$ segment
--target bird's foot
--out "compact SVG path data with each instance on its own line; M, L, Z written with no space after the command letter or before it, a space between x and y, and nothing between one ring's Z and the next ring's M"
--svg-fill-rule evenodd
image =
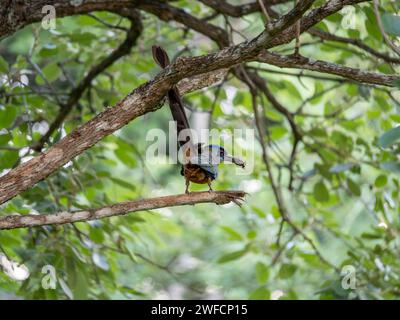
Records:
M190 193L189 188L190 183L189 180L186 179L186 183L185 194L189 194Z

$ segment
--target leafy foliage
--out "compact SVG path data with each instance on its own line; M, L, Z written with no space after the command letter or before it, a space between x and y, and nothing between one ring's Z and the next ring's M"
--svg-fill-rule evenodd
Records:
M398 251L400 227L398 142L400 117L398 111L400 95L398 89L364 85L338 78L322 79L305 70L282 69L258 63L248 63L249 67L265 79L275 97L292 115L303 136L291 166L290 161L294 140L290 123L265 97L259 97L265 129L263 133L270 154L272 168L292 220L306 237L281 222L281 210L276 204L270 178L266 173L262 150L257 144L253 148L239 141L235 146L244 150L255 159L254 171L248 176L233 175L230 166L223 167L214 189L243 189L250 194L244 207L205 205L155 210L98 221L0 232L0 250L12 260L26 265L30 271L29 279L18 283L0 271L0 298L19 297L28 299L227 298L269 299L282 291L282 299L398 299L400 284L400 266ZM87 15L57 19L57 30L49 31L34 23L0 42L0 173L4 173L38 153L31 148L45 133L76 85L94 65L124 41L125 32L109 25L129 28L129 22L119 16L104 12L95 12L96 19ZM178 167L164 161L154 164L145 157L147 148L146 133L153 128L168 130L169 110L165 107L122 128L79 156L49 177L0 207L0 215L54 212L90 208L138 198L178 193L185 189ZM145 12L143 22L145 31L129 54L116 61L94 79L65 121L49 139L50 146L107 107L113 105L136 87L155 76L158 70L151 57L151 45L156 42L172 53L199 55L218 49L216 44L175 22L163 22ZM255 128L252 97L247 86L230 74L222 85L186 95L185 102L193 111L192 118L203 112L211 112L211 128ZM300 51L305 56L382 73L399 73L398 64L391 64L346 43L319 40L304 32ZM370 3L355 5L356 29L344 28L341 14L335 14L317 25L319 29L345 37L360 39L373 49L389 54L382 41ZM253 37L263 30L260 11L239 20L216 17L210 22L225 29L228 20L239 31L231 33L236 42ZM207 17L214 11L193 1L174 1L174 5L197 17ZM393 6L387 3L383 17L387 33L398 36L399 23ZM340 271L344 265L355 266L357 282L356 289L343 289ZM56 271L56 289L43 289L44 265L52 265ZM274 49L282 53L293 53L293 42ZM291 3L276 6L277 12L286 12ZM202 190L203 186L194 186L192 190ZM288 187L293 178L293 189Z

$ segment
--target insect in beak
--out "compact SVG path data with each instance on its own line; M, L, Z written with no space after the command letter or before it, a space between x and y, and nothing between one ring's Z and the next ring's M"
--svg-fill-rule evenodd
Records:
M244 161L240 159L229 155L225 155L223 159L224 162L230 162L234 164L243 168L245 168L245 163Z

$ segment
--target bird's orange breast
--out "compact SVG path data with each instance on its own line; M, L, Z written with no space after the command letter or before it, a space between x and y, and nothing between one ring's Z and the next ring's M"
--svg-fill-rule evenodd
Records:
M183 175L190 181L199 184L205 184L211 181L212 179L205 173L203 169L196 165L188 164L183 166Z

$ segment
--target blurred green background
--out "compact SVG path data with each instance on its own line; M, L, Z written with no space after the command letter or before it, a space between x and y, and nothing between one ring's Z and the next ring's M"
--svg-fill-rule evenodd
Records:
M285 223L277 245L281 218L262 157L262 150L257 139L253 146L236 142L255 162L252 174L237 175L233 167L222 164L214 190L244 190L248 195L243 206L204 204L155 210L86 223L0 231L0 251L9 261L24 264L29 271L29 277L21 282L14 273L0 272L0 299L189 299L397 299L399 295L399 182L398 145L392 141L385 149L379 143L379 137L400 123L398 89L360 84L328 75L332 80L307 77L316 73L250 63L266 81L278 101L293 113L302 106L302 113L294 119L306 137L307 145L300 143L294 166L294 191L288 191L289 172L287 163L294 143L289 124L264 98L260 99L265 127L264 137L267 143L275 178L280 188L291 219L308 239ZM125 31L110 26L129 28L129 21L111 13L97 12L92 14L56 19L56 30L44 30L39 23L28 26L0 42L0 174L38 153L28 148L43 135L73 88L91 67L103 59L125 39ZM184 193L184 183L179 166L166 163L168 155L160 155L161 164L153 164L144 156L151 142L146 140L146 133L154 127L167 131L171 115L166 105L154 113L149 113L106 138L43 181L0 207L0 215L55 212L95 207L134 199ZM151 57L151 46L156 43L163 46L170 55L200 55L219 49L211 40L173 21L163 22L142 11L143 31L129 54L122 57L94 79L64 123L51 137L50 146L108 106L112 106L141 84L153 78L159 71ZM200 112L211 112L210 128L223 129L246 128L255 129L251 97L247 86L230 74L223 84L186 95L184 99L194 121ZM305 56L381 73L397 73L399 68L348 44L319 40L306 33L301 36L301 53ZM316 26L320 29L345 37L356 38L378 51L387 52L374 20L371 3L355 5L355 29L344 29L342 13L334 14ZM256 36L263 30L262 14L255 13L239 19L216 17L209 22L236 31L232 33L234 43ZM200 18L209 16L213 11L196 1L173 1L172 5ZM355 266L356 289L343 289L341 269L346 265ZM56 289L43 289L44 265L54 266L56 273ZM273 49L281 54L292 54L293 43ZM389 3L381 8L391 14L398 12L398 4ZM287 12L292 3L274 7L279 12ZM192 185L192 191L204 190L208 187Z

